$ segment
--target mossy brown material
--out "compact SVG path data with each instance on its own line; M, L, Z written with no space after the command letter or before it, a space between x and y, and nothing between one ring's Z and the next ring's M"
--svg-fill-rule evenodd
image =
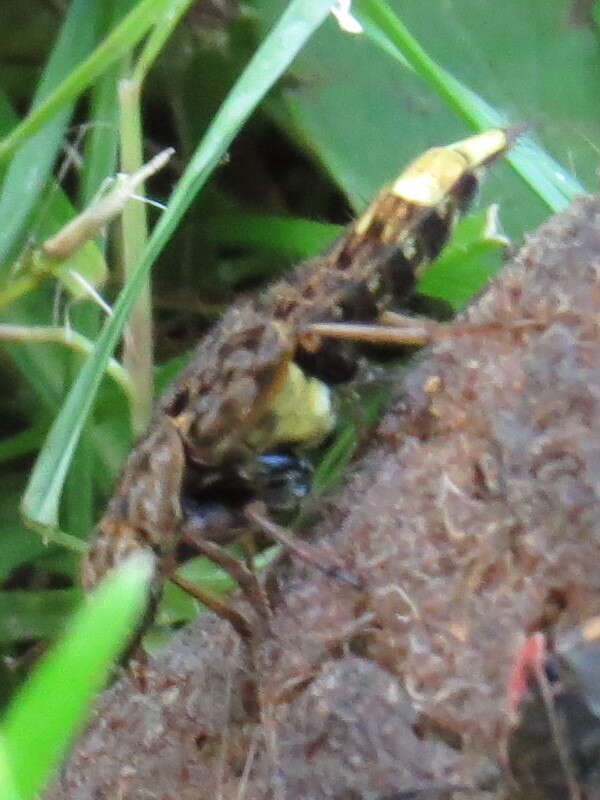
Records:
M445 340L424 353L399 386L397 399L348 485L331 500L312 536L320 546L332 548L365 583L361 592L303 566L278 567L272 635L258 646L260 713L244 705L250 671L225 623L203 618L173 642L155 664L145 693L124 680L107 692L47 800L253 798L374 800L430 785L428 794L399 796L442 798L448 785L486 783L493 798L513 795L499 774L507 727L506 687L514 654L530 630L562 631L600 610L600 197L586 197L542 227L465 315L473 323L503 323ZM535 321L538 327L517 327L520 321Z

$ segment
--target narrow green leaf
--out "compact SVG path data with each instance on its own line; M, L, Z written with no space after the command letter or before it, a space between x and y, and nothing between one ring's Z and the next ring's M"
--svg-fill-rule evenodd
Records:
M446 300L456 312L464 307L468 302L502 266L508 241L496 228L495 212L491 209L485 209L475 214L472 214L460 221L448 245L434 262L425 270L416 287L417 292Z
M3 736L0 734L0 796L5 800L23 800L17 789L8 756Z
M181 18L187 11L193 0L173 0L169 9L160 19L160 23L155 26L148 37L137 59L133 73L131 77L135 83L142 84L155 61L163 49L166 42Z
M60 494L74 449L90 410L108 360L117 342L126 319L152 265L192 201L222 157L233 138L263 97L289 65L299 50L327 15L333 0L293 0L273 29L263 42L231 91L217 114L175 189L169 203L154 230L139 264L115 303L112 316L105 323L93 354L83 368L71 390L54 424L34 468L22 505L24 515L38 524L57 527Z
M101 284L106 278L106 264L102 255L94 242L87 242L76 254L58 264L39 252L27 254L31 260L36 262L36 267L63 280L65 286L76 298L87 295L87 290L77 275L93 286ZM32 211L31 233L38 243L58 231L76 212L64 191L56 182L52 181L42 201L38 203L37 211ZM17 122L17 117L5 96L0 93L0 132L4 132ZM18 280L26 273L26 267L33 268L33 263L26 264L25 259L18 273ZM102 134L104 142L111 139L104 130ZM16 163L19 159L14 159L12 163ZM3 187L7 191L7 183Z
M82 209L90 205L104 186L106 180L116 173L118 138L118 119L117 82L122 71L125 58L121 58L103 73L91 88L89 104L90 115L83 143L83 160L78 192L78 207ZM76 535L85 538L93 526L95 515L95 501L100 470L91 436L84 432L73 455L72 468L67 479L63 496L63 518L66 529ZM72 310L71 323L76 329L95 340L101 325L102 312L95 303L78 303ZM133 0L106 0L103 5L100 40L121 21L131 9ZM81 366L78 358L71 358L68 370L69 384L74 380ZM97 244L100 251L104 254L107 230L94 242L88 242L84 247ZM88 421L87 432L94 431L93 421ZM73 255L80 258L81 250ZM69 217L77 215L74 210Z
M218 217L210 217L201 222L203 235L209 240L217 241L222 245L246 246L255 247L261 250L285 253L294 258L307 258L322 249L341 232L342 226L302 218L239 212L230 212Z
M39 663L24 686L19 690L7 712L3 726L8 760L18 790L25 800L30 800L40 791L65 752L76 731L83 722L89 702L105 681L114 660L127 641L146 604L148 583L152 568L151 559L137 556L130 559L104 581L72 619L66 634Z
M390 54L396 52L396 56L403 66L407 65L429 84L470 127L480 131L492 127L505 127L508 123L507 118L436 63L425 51L400 20L383 0L357 0L358 17L373 42ZM506 156L513 168L550 208L555 211L565 208L574 196L584 191L580 184L553 159L528 137L521 137L519 144Z
M566 208L574 197L585 192L584 187L554 159L528 136L522 135L506 158L513 168L546 204L550 210L557 212Z
M123 67L123 56L111 66L107 68L99 79L94 82L90 95L90 108L89 129L85 136L81 181L79 190L80 208L87 206L95 197L107 177L114 175L117 163L118 127L117 83ZM103 36L122 21L131 8L133 0L110 0L104 3Z
M23 146L10 163L0 192L0 217L3 221L0 231L0 263L9 261L20 241L35 204L47 180L60 147L66 126L71 114L72 106L64 104L58 113L41 129ZM44 71L33 101L33 106L39 111L45 100L79 61L87 55L95 42L99 4L81 0L75 0L70 6L59 37ZM37 114L34 109L27 119ZM23 123L14 130L16 131L22 127Z
M0 143L0 162L10 156L22 142L31 136L60 109L86 90L97 77L137 44L140 40L174 0L141 0L126 17L85 60L74 70ZM88 0L81 1L89 8Z

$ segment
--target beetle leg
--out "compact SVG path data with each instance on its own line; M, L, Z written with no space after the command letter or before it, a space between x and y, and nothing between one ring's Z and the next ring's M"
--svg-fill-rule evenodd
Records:
M183 539L194 547L211 561L221 567L240 587L261 621L267 627L271 617L271 610L265 593L254 571L243 561L233 556L223 547L206 539L199 531L195 530L193 524L189 524L184 527L183 534ZM198 599L221 616L230 619L230 611L239 616L239 612L231 610L224 602L215 597L217 604L211 598L207 604L197 593ZM237 631L239 626L234 625Z
M255 526L284 547L285 550L309 565L319 570L329 577L348 584L357 589L362 589L362 582L359 577L347 569L344 564L331 553L327 553L315 546L307 543L300 543L286 528L275 523L269 516L265 504L259 501L248 503L244 510L246 518Z
M385 325L374 323L312 323L301 329L299 336L302 346L310 352L319 350L321 338L328 338L345 339L355 341L364 341L375 344L380 343L396 345L421 345L429 343L432 338L432 330L428 322L411 319L411 325L400 328L394 325Z
M175 572L168 576L171 581L211 610L220 617L229 621L232 626L243 640L248 641L252 638L253 632L252 626L245 616L226 603L216 594L196 583L188 580L178 573Z
M374 344L386 344L398 346L423 345L458 336L487 333L496 330L520 331L543 327L547 322L540 320L497 321L486 323L439 322L406 316L393 312L385 312L381 315L379 323L312 323L299 330L299 338L304 347L310 351L318 350L321 338L334 338L368 342Z

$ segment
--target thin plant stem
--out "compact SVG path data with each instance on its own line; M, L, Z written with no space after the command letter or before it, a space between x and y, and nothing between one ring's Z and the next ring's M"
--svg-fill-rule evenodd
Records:
M124 173L134 173L143 166L143 134L141 104L141 93L144 80L149 70L170 36L173 29L190 4L192 0L177 0L153 28L130 75L120 80L118 89L120 121L121 168ZM137 436L144 430L151 415L153 392L153 337L151 283L148 275L134 305L124 334L123 363L131 378L133 385L131 412L132 429ZM146 246L148 237L147 215L145 204L131 199L124 207L121 219L121 257L124 282L128 281ZM139 194L144 194L143 183L139 188Z
M89 355L94 350L94 343L75 330L56 326L30 326L2 323L0 327L0 340L28 342L57 343L68 347L85 355ZM107 372L121 388L126 397L131 398L133 394L133 387L131 379L127 372L115 359L110 358L107 368Z
M39 129L57 110L77 97L104 71L116 62L138 42L152 25L168 8L172 0L141 0L121 22L81 64L68 75L54 91L4 138L0 142L0 162L11 156L21 143Z
M148 274L134 305L124 332L123 364L131 379L133 386L131 402L131 421L134 434L139 435L146 426L151 414L153 391L153 340L150 278ZM120 117L121 165L122 172L131 173L137 171L143 163L143 137L140 102L141 84L133 80L125 78L120 81L118 90ZM131 199L125 204L121 218L121 255L124 283L128 281L146 246L148 237L146 205L138 200ZM144 194L143 183L138 190Z
M175 0L155 25L147 38L137 59L131 75L132 82L137 82L141 87L146 76L171 34L174 28L194 0Z

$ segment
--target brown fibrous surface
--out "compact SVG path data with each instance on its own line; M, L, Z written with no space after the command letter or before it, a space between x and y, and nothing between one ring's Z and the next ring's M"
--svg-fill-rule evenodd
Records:
M507 724L506 686L515 652L531 630L562 631L600 610L600 197L584 197L540 228L462 319L483 325L480 330L462 330L427 349L398 385L396 399L346 486L327 503L321 521L309 535L320 548L329 548L363 581L361 591L300 564L277 567L272 631L250 654L225 624L207 615L177 636L145 670L142 682L125 677L102 695L88 728L76 745L45 800L171 800L281 798L376 800L421 787L430 791L412 797L446 797L444 786L486 784L492 798L511 794L500 775ZM257 680L259 708L249 687Z

